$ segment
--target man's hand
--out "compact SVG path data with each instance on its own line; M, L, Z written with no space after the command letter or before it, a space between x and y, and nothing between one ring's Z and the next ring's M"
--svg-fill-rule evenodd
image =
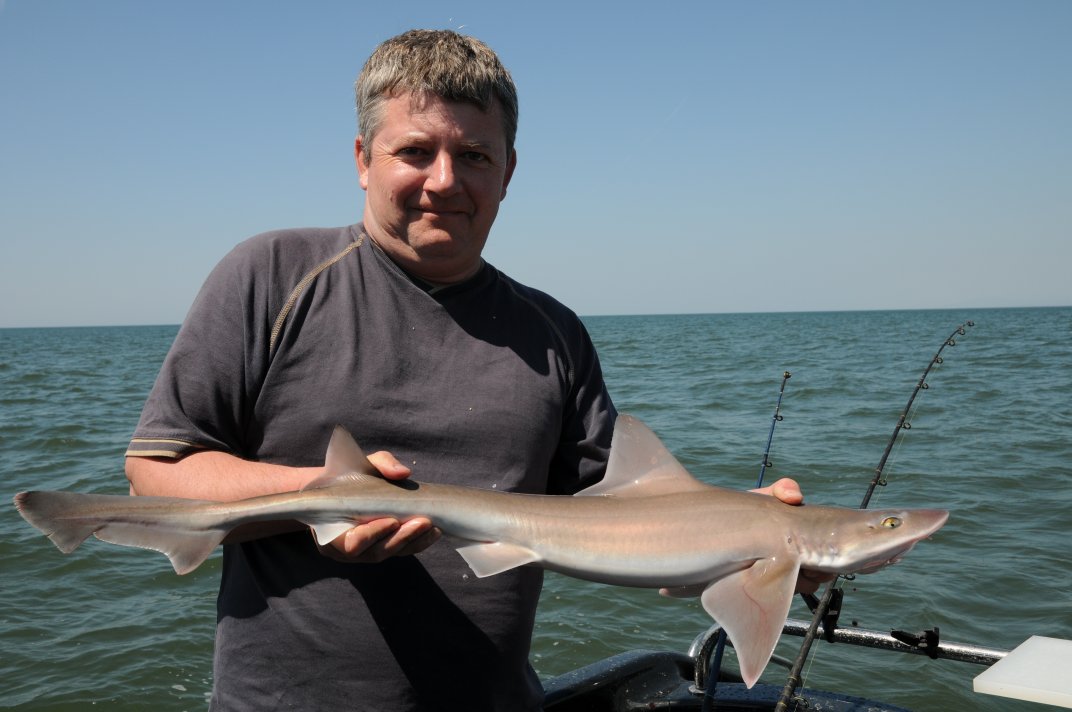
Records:
M421 517L401 522L393 518L381 518L357 525L335 539L328 545L317 545L322 553L336 560L353 563L377 563L394 556L405 556L418 553L428 548L440 538L441 532L426 518ZM401 480L410 476L410 469L401 463L389 452L381 451L369 455L369 460L387 480Z
M781 478L769 486L751 491L772 496L787 504L796 505L803 504L804 498L798 483L790 478ZM809 570L801 569L798 575L795 591L799 593L815 593L821 584L835 578L834 574Z
M794 480L790 478L782 478L764 488L750 490L757 493L773 496L786 504L797 505L802 504L804 498L798 483Z

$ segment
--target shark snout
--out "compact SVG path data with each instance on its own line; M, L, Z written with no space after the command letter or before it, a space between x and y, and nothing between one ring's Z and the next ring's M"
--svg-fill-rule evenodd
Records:
M894 537L887 545L861 564L855 573L869 573L898 562L920 541L928 538L943 526L948 519L949 514L947 510L927 509L879 513L877 523L872 524L872 529L889 529Z
M922 532L914 541L919 541L928 537L942 527L948 519L950 513L946 510L930 509L924 509L920 510L914 510L911 514L913 520L918 520Z

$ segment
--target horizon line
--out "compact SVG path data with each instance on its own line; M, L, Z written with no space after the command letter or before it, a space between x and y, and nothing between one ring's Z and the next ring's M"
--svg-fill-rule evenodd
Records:
M866 313L956 311L969 311L973 310L986 311L1028 309L1055 309L1072 308L1072 304L1052 304L1047 305L997 306L955 307L874 308L844 309L810 309L759 311L694 311L619 313L605 313L577 314L582 319L590 318L637 317L658 317L715 315L722 316L745 315ZM180 327L182 322L144 322L139 323L56 324L50 325L0 325L0 330L37 329L121 328Z

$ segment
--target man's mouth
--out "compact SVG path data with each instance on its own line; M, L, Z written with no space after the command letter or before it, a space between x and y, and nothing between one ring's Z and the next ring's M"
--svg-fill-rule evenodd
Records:
M444 216L467 215L469 211L460 207L438 206L421 206L419 205L411 209L420 213L435 216Z

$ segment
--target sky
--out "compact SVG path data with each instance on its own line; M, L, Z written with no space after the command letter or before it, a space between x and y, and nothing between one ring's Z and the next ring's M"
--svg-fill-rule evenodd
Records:
M1072 304L1072 4L1064 0L800 1L594 2L334 1L0 0L0 327L179 323L211 267L236 243L259 232L285 227L346 225L360 220L363 200L351 154L356 125L351 84L376 44L411 27L449 28L481 38L499 54L520 89L518 167L485 252L488 261L525 284L547 291L582 315L1044 306Z

